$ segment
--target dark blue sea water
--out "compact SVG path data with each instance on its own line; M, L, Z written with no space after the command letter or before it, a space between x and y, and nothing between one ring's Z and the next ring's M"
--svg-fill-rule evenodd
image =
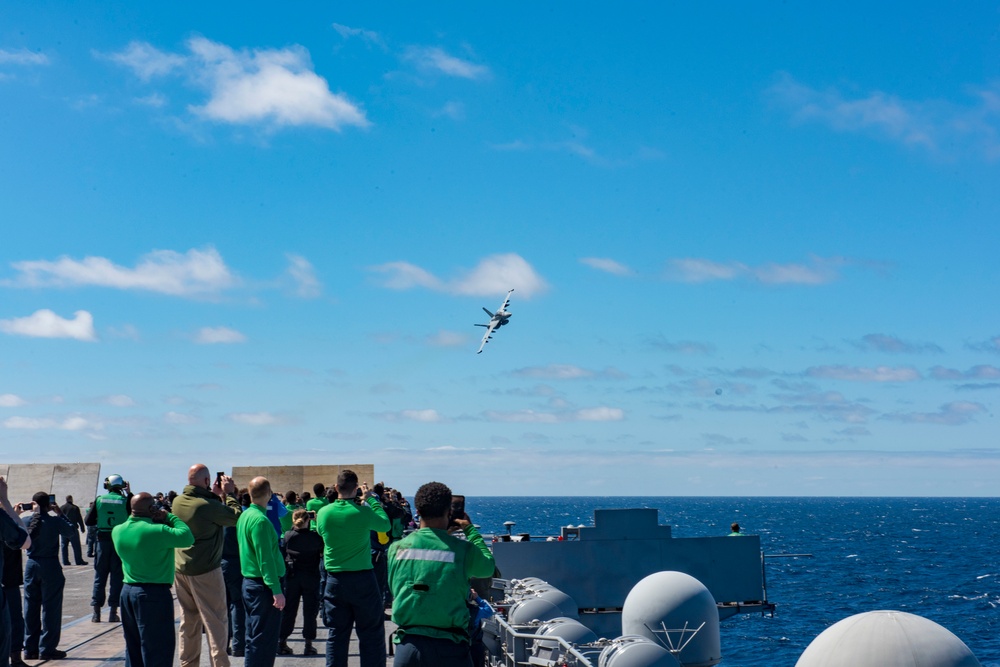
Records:
M768 558L766 568L768 599L779 606L774 616L742 615L721 623L723 665L792 667L813 638L835 622L857 613L886 608L920 615L945 627L962 639L985 667L1000 667L1000 561L997 554L1000 535L1000 498L829 498L591 497L469 497L466 510L485 533L502 533L504 520L516 521L515 533L556 534L563 525L591 525L594 508L646 507L659 509L660 523L672 525L674 538L726 535L733 520L739 522L747 533L759 534L765 554L809 553L813 558Z

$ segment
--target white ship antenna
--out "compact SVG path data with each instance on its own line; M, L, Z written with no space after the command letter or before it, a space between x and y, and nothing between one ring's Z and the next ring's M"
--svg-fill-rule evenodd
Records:
M663 621L660 621L660 629L658 630L651 627L647 623L642 624L652 633L659 643L665 647L671 654L677 657L694 638L701 629L706 625L704 621L696 628L689 628L686 620L683 628L673 629L668 629ZM676 635L676 639L670 635L672 632Z

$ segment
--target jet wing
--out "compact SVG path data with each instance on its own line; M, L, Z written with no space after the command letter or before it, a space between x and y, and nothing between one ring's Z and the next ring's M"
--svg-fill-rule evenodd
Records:
M477 354L481 353L484 348L486 343L490 340L492 332L494 331L498 324L498 319L491 319L490 324L480 325L477 326L484 326L487 330L484 335L482 339L480 347L477 352Z
M504 312L509 304L511 293L515 290L510 289L507 294L507 295L498 312Z

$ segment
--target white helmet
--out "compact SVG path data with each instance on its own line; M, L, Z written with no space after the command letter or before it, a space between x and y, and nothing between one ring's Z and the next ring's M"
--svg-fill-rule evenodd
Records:
M104 486L105 489L110 490L120 489L124 487L125 483L121 475L116 474L112 474L105 479Z

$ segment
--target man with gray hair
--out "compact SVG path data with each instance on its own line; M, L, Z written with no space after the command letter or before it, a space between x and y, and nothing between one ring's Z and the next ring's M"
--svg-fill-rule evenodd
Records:
M225 527L236 525L242 509L235 496L235 485L231 477L219 473L214 482L206 465L199 463L190 467L188 474L188 484L172 503L172 512L189 527L194 536L193 546L175 551L175 590L180 609L179 654L181 667L197 667L200 662L203 626L207 636L212 667L229 667L230 660L227 654L228 636L228 613L225 582L221 567Z

